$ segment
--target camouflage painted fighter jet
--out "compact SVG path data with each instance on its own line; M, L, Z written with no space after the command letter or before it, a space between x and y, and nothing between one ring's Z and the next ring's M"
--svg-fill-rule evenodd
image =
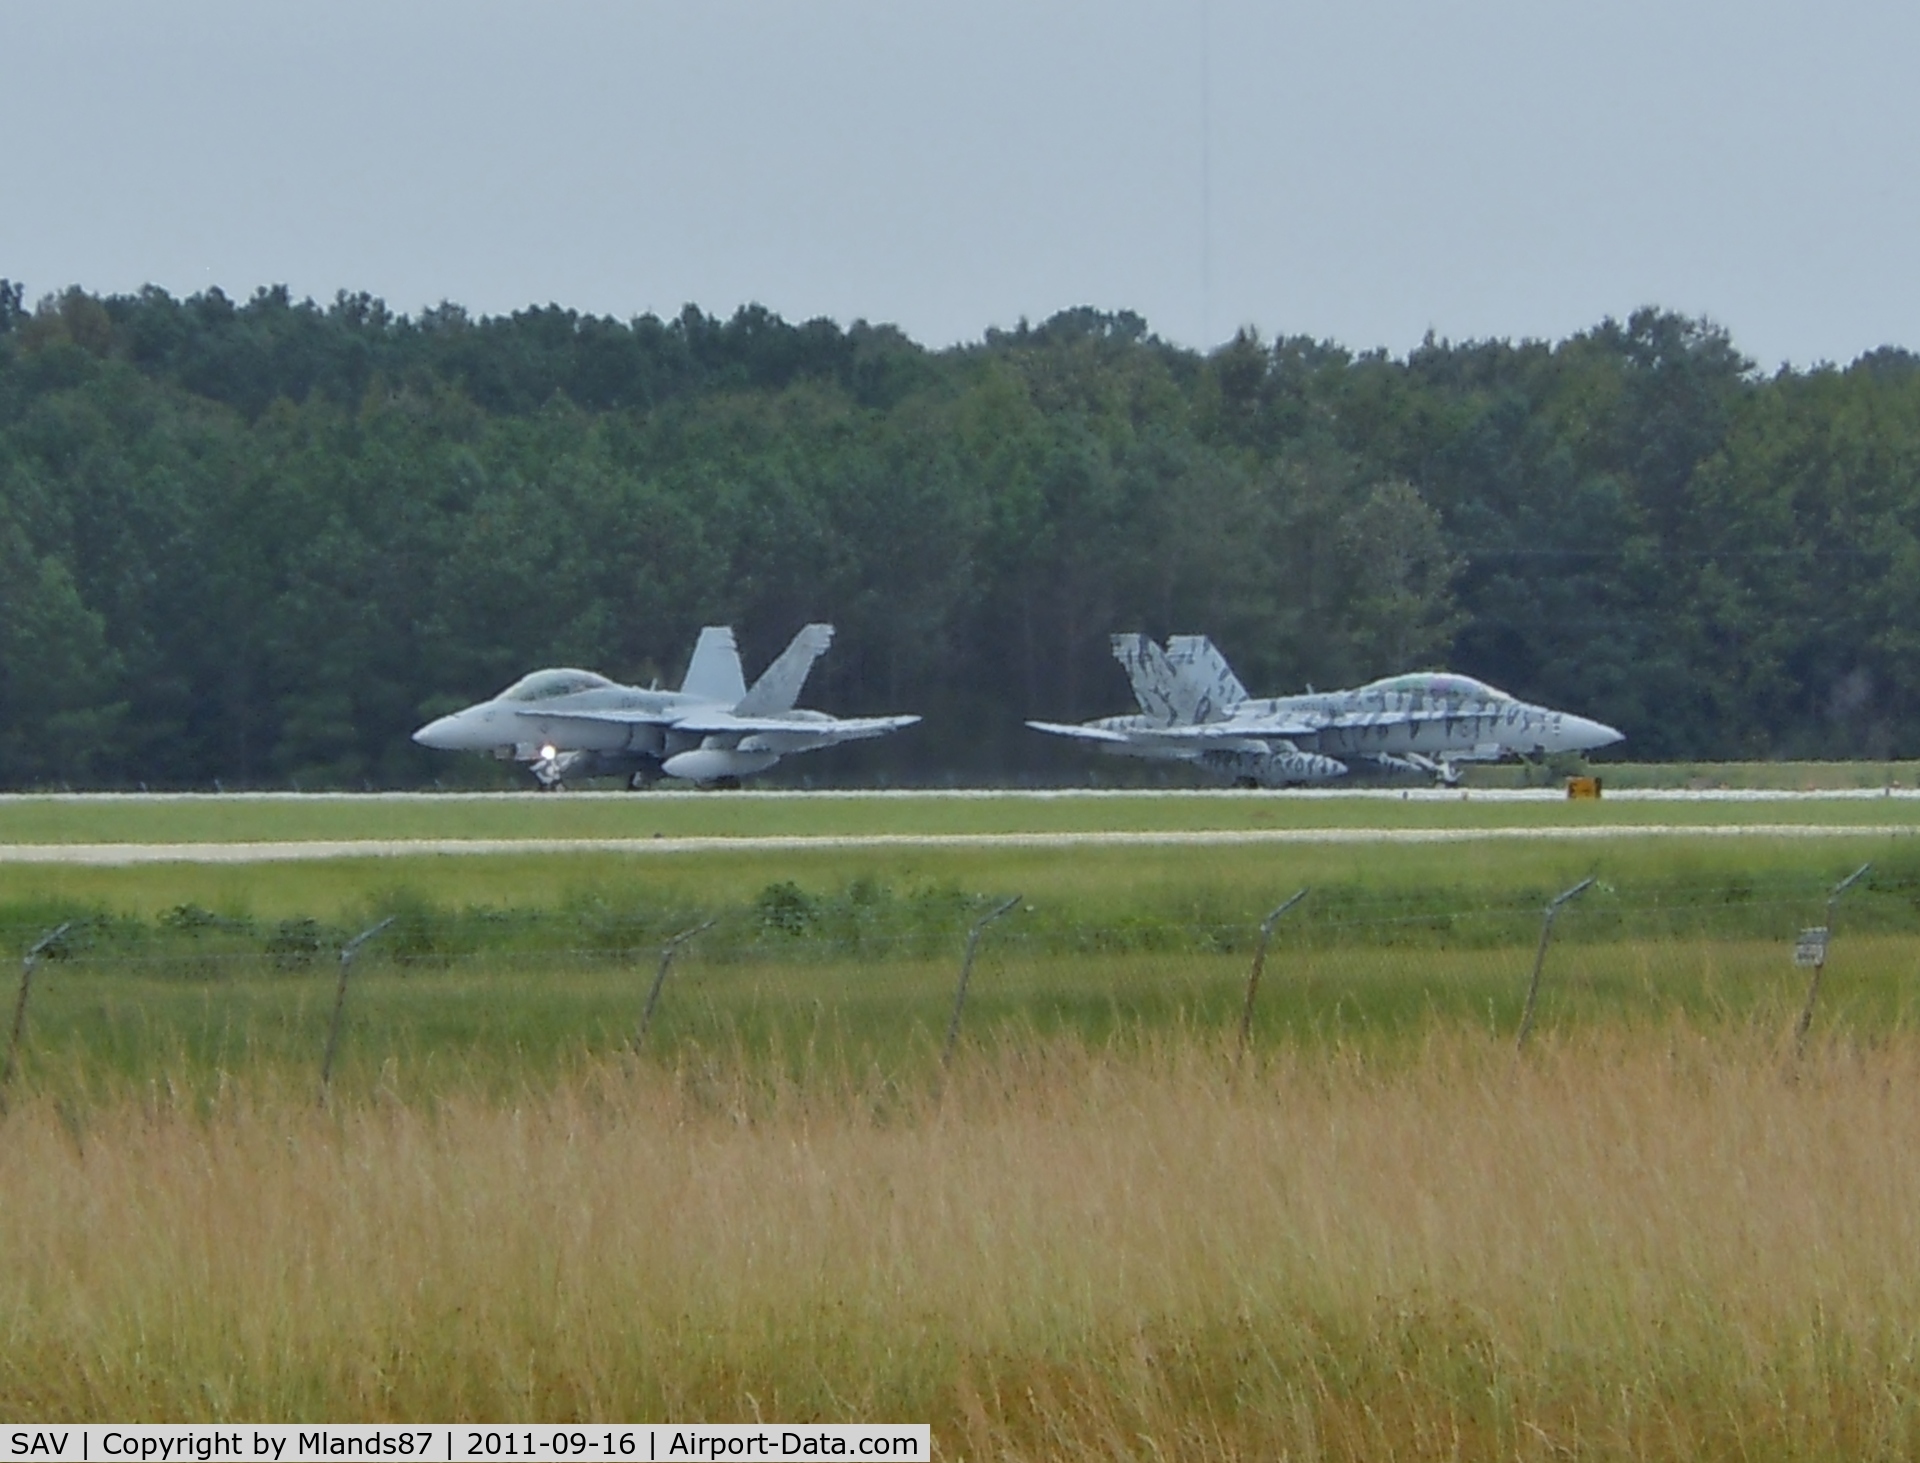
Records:
M415 742L438 749L488 751L501 758L528 762L542 789L558 790L569 777L624 775L635 789L666 775L709 787L736 787L740 778L767 770L785 755L883 735L918 722L913 715L844 719L794 706L814 662L831 644L833 626L809 623L748 689L731 627L703 628L679 692L623 685L589 671L561 667L534 671L491 699L430 722L412 734Z
M1028 726L1126 755L1186 761L1244 786L1293 786L1335 780L1354 770L1429 775L1448 786L1458 782L1461 763L1596 749L1622 740L1622 733L1599 722L1529 703L1465 676L1422 672L1388 677L1355 689L1262 699L1251 698L1219 652L1202 636L1171 636L1164 649L1143 634L1122 634L1112 637L1113 651L1131 680L1141 713L1071 725L1029 720Z

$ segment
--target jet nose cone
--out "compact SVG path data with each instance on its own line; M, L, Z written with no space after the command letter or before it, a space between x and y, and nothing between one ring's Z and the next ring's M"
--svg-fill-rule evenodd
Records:
M456 734L456 718L452 716L442 716L416 730L412 735L412 740L421 745L440 750L457 750L460 744Z
M1575 750L1592 750L1619 742L1624 740L1624 734L1612 727L1594 720L1578 717L1568 717L1563 725L1571 748Z

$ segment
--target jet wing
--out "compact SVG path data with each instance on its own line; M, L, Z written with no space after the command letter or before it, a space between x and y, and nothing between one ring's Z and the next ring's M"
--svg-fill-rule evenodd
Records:
M694 711L669 720L677 731L706 735L743 735L803 734L833 742L881 735L917 723L921 718L916 715L863 718L738 716L722 711Z
M1324 724L1298 719L1263 719L1245 718L1153 729L1150 736L1172 740L1204 742L1252 739L1260 740L1282 738L1287 739L1309 736L1323 729Z
M1196 726L1139 726L1126 731L1117 731L1109 726L1069 726L1063 722L1026 722L1034 731L1052 731L1056 737L1076 737L1082 741L1102 741L1116 745L1184 745L1214 741L1264 741L1270 737L1309 737L1321 729L1310 722L1282 722L1278 720L1243 720L1239 722L1201 722Z
M523 710L518 714L544 720L619 725L656 725L699 736L758 737L806 741L812 747L883 735L919 722L919 715L840 719L816 713L790 716L737 716L720 708L668 709Z
M780 755L822 748L845 742L881 736L917 723L921 718L915 715L841 719L818 714L783 717L736 716L721 710L689 714L673 723L673 731L715 739L742 752L772 752Z
M1109 750L1140 756L1193 760L1210 751L1271 751L1270 743L1284 743L1290 748L1294 739L1308 736L1318 728L1299 721L1237 721L1118 729L1093 725L1070 725L1028 720L1027 725L1034 729L1097 744Z
M1026 723L1031 729L1104 744L1133 745L1203 746L1211 743L1250 740L1285 739L1309 736L1322 728L1318 725L1300 720L1246 719L1193 724L1140 727L1122 730L1092 725L1072 725L1030 720Z
M1127 744L1135 741L1135 735L1094 726L1059 724L1029 719L1025 724L1032 729L1083 740L1114 744Z
M922 718L916 714L899 715L880 717L836 719L827 729L836 741L864 739L889 733L918 723Z
M515 715L545 721L571 721L617 725L654 725L671 726L679 724L680 713L670 710L618 709L593 710L579 709L569 710L530 707L516 709Z

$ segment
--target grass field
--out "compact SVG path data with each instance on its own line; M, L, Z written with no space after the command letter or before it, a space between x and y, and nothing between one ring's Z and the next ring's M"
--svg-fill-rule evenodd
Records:
M1215 1034L1235 1022L1260 918L1299 887L1312 893L1277 929L1259 1028L1265 1040L1401 1040L1439 1022L1512 1030L1547 900L1587 876L1599 880L1557 923L1550 1020L1740 1019L1793 1006L1804 978L1787 959L1797 930L1822 921L1827 888L1865 861L1875 868L1846 899L1827 1011L1872 1032L1904 1023L1920 939L1920 841L1879 835L1824 839L1619 840L1587 846L1476 842L1455 846L846 850L323 860L310 864L23 867L10 871L0 930L16 950L65 921L70 927L36 977L22 1078L91 1091L162 1077L197 1088L228 1073L312 1062L332 1007L338 946L358 930L392 916L356 964L342 1075L374 1072L416 1094L469 1071L510 1086L612 1050L632 1032L664 939L714 919L681 956L651 1040L660 1051L779 1052L784 1069L919 1071L944 1034L967 927L1004 895L1022 902L985 936L968 1018L969 1034L1060 1032L1097 1040L1179 1029Z
M1920 1107L1920 841L1894 830L1819 837L1675 837L1539 844L721 850L6 869L0 926L17 950L62 919L73 929L36 972L25 1046L0 1129L0 1410L12 1418L929 1419L944 1458L1898 1458L1920 1451ZM143 838L241 838L205 817L335 819L257 837L387 837L398 800L205 800L145 804ZM1843 906L1812 1044L1798 1057L1787 1036L1807 986L1788 954L1836 879L1873 861ZM1036 799L1022 817L1241 816L1278 800ZM1590 874L1599 882L1560 916L1533 1043L1512 1043L1546 899ZM322 1104L318 1075L344 937L391 914L354 969L334 1084ZM436 801L432 816L614 817L639 799ZM967 925L1013 892L1022 904L983 936L954 1065L939 1062ZM1276 930L1247 1056L1234 1041L1258 919L1300 886L1313 892ZM675 964L644 1047L630 1045L664 937L715 917ZM979 800L830 800L897 829ZM58 821L106 813L49 799L31 811L52 841L132 836ZM664 805L794 816L793 800L684 799ZM1789 804L1854 828L1876 800ZM1581 817L1562 803L1517 803L1503 817Z
M1920 762L1822 761L1647 763L1625 762L1596 762L1583 770L1601 775L1608 790L1668 789L1780 789L1800 792L1920 787ZM1469 768L1464 781L1473 788L1516 787L1554 782L1554 778L1526 764L1496 764Z
M1442 1026L1401 1063L1287 1049L1237 1071L1213 1043L1166 1036L1126 1050L1064 1038L1003 1042L960 1063L938 1097L873 1078L803 1089L723 1061L588 1065L513 1101L454 1093L428 1105L377 1093L321 1111L305 1089L234 1082L211 1103L184 1103L162 1088L78 1115L45 1098L15 1109L0 1148L0 1403L11 1417L928 1419L943 1458L1903 1458L1920 1445L1920 1281L1910 1260L1920 1239L1920 1045L1912 1038L1821 1047L1793 1068L1764 1034L1663 1022L1548 1040L1517 1065L1506 1042Z
M432 1103L450 1094L515 1099L629 1052L656 968L652 960L464 961L449 968L377 966L354 973L333 1081L337 1094ZM236 1080L251 1085L305 1081L316 1095L337 982L331 961L299 974L200 975L86 967L43 975L17 1086L83 1112L155 1086L204 1102ZM817 957L804 963L683 957L671 970L641 1055L650 1066L712 1061L811 1089L876 1075L908 1092L934 1088L959 965L957 947L949 958ZM1469 1031L1493 1041L1514 1038L1534 950L1512 943L1473 949L1276 947L1269 955L1251 1036L1257 1050L1361 1054L1390 1065L1407 1060L1435 1030ZM1129 1051L1166 1039L1230 1045L1240 1018L1250 962L1244 953L1050 954L988 942L972 974L962 1029L965 1051L1012 1041L1068 1039ZM1535 1030L1549 1036L1684 1020L1705 1029L1789 1030L1807 985L1776 940L1564 942L1553 951ZM1816 1030L1850 1040L1882 1040L1915 1029L1920 1002L1914 937L1856 936L1837 946Z

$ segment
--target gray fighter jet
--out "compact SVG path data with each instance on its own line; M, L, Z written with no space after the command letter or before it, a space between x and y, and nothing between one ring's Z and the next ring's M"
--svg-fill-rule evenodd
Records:
M438 749L480 751L529 763L542 788L556 791L571 777L625 775L636 789L666 775L709 787L737 787L740 778L767 770L784 755L882 735L918 722L916 715L844 719L794 707L813 663L831 644L833 626L815 623L804 627L750 688L746 687L732 629L718 626L703 628L679 692L623 685L592 672L568 668L536 670L491 699L428 723L413 734L415 742Z
M1622 740L1622 733L1597 721L1525 702L1466 676L1422 672L1388 677L1355 689L1262 699L1251 698L1217 649L1203 636L1171 636L1164 649L1144 635L1113 636L1113 652L1129 675L1141 713L1104 718L1075 726L1029 720L1028 726L1127 755L1185 761L1244 786L1291 786L1332 781L1354 770L1428 775L1449 786L1459 782L1460 763L1593 750Z

